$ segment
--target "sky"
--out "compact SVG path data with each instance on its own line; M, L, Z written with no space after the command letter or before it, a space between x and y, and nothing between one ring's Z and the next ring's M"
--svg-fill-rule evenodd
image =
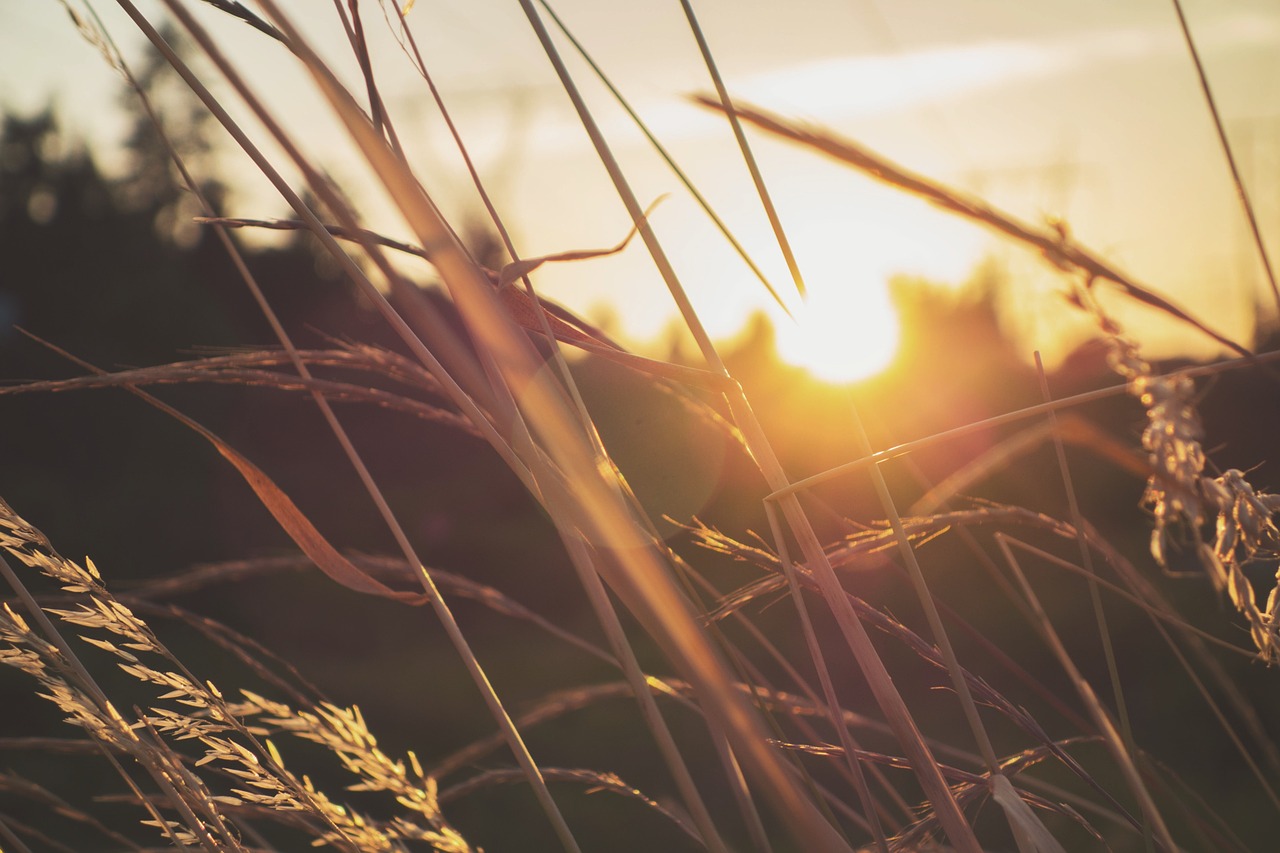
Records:
M913 170L981 195L1029 222L1063 217L1077 239L1230 336L1248 337L1255 301L1269 299L1230 176L1170 1L1150 0L1056 2L809 0L801 2L702 0L694 8L733 97L858 140ZM553 6L692 178L806 324L794 328L567 44L559 44L642 204L666 196L650 218L706 327L716 337L732 336L755 310L772 312L785 352L800 360L802 346L826 338L841 348L841 362L868 370L891 356L896 325L885 282L897 274L959 284L986 258L1005 265L1023 347L1059 358L1089 327L1055 296L1064 286L1027 253L843 167L754 132L748 137L812 295L801 305L727 122L688 101L712 86L679 3L561 0ZM610 246L627 234L629 220L517 3L488 0L418 0L407 20L522 255ZM1280 7L1267 0L1184 0L1185 11L1272 253L1280 253L1280 108ZM108 167L121 129L117 80L53 0L24 0L7 4L0 33L0 105L29 112L53 99L65 122L84 131ZM286 124L364 204L373 228L408 237L292 60L274 43L215 10L199 7L202 18ZM634 344L669 336L676 308L641 245L614 257L545 268L534 279L542 292L600 320ZM365 19L385 96L425 186L456 221L476 214L475 196L422 81L411 72L375 0L364 0ZM1217 348L1195 333L1152 321L1149 313L1111 298L1106 303L1158 356L1183 351L1206 358ZM255 217L284 215L284 206L239 155L228 150L221 167L235 178L234 214ZM317 44L357 81L328 4L293 0L283 3ZM129 58L139 57L143 42L111 1L94 5ZM157 21L160 3L138 2Z

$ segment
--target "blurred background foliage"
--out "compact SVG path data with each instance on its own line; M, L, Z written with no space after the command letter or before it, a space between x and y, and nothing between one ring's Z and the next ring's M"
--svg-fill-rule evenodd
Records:
M80 375L81 369L16 330L20 327L105 369L153 365L224 349L273 347L268 328L213 236L189 220L198 210L177 184L149 120L135 108L124 174L106 176L55 112L4 116L0 147L0 374L6 383ZM73 560L90 554L113 589L208 562L296 553L237 475L201 438L117 388L0 398L0 494ZM1001 294L1016 286L991 262L960 289L908 278L893 283L904 336L889 371L848 389L824 385L778 360L767 320L755 321L724 353L795 479L858 457L848 409L852 394L879 449L1040 402L1037 377L1005 326ZM314 573L288 573L206 590L177 601L258 638L340 704L359 703L388 750L416 749L426 765L490 731L460 663L446 650L428 613L355 596ZM552 529L499 460L474 437L385 410L344 404L340 415L428 563L496 587L564 627L600 639ZM725 435L692 415L685 400L614 364L583 358L574 367L606 443L646 507L683 523L699 519L741 540L766 531L757 469ZM217 432L274 478L339 549L386 555L393 545L309 398L260 388L202 385L163 387L159 395ZM1205 708L1136 609L1109 608L1140 744L1182 776L1255 849L1267 849L1270 807ZM974 628L956 633L961 659L1036 715L1052 735L1071 731L1061 715L994 661L986 642L1004 650L1073 708L1069 685L959 537L951 533L921 548L921 558L936 595ZM307 235L244 244L248 261L285 324L308 347L346 339L400 347L319 254ZM1248 640L1205 578L1163 579L1145 553L1149 527L1139 506L1144 480L1086 446L1067 449L1084 512L1200 625L1244 646ZM600 664L528 625L460 600L458 614L500 691L518 711L554 691L617 677ZM554 766L592 766L608 754L607 767L654 797L670 795L631 705L615 700L528 732L535 756ZM1253 482L1274 487L1280 396L1266 374L1238 370L1204 383L1203 415L1216 466L1254 468ZM552 848L528 794L518 787L480 793L445 810L468 839L494 850ZM681 849L681 838L634 803L570 795L567 810L589 849ZM1035 421L947 440L884 468L901 508ZM966 488L982 497L1068 518L1052 445L1041 444ZM216 176L206 122L156 62L139 75L160 102L167 129L217 205L232 178ZM884 637L877 639L909 698L928 734L964 746L967 738L939 674ZM1105 676L1083 581L1037 566L1031 574L1064 634L1101 684ZM815 489L811 501L822 534L832 540L884 516L865 477L853 475ZM92 756L60 760L8 749L0 761L76 801L107 789ZM917 604L889 551L847 573L847 588L921 631ZM225 689L262 683L177 620L157 626L192 667ZM68 734L21 677L0 672L6 734ZM1143 412L1132 399L1119 396L1072 411L1121 447L1136 453ZM1058 396L1116 383L1097 342L1085 345L1048 378ZM677 549L722 592L756 578L756 570L695 548L677 525L662 522ZM1266 721L1280 704L1275 674L1240 659L1223 659ZM805 658L789 604L749 607L754 619L797 661ZM840 692L854 710L874 712L848 662L836 662ZM493 243L479 230L471 243L496 266ZM675 722L697 740L696 723L677 710ZM1041 533L1025 538L1072 556ZM646 829L618 837L618 821ZM675 346L656 357L689 361ZM482 766L509 764L497 751ZM999 746L1021 748L1008 731ZM646 663L667 671L650 649ZM822 760L805 760L820 778Z

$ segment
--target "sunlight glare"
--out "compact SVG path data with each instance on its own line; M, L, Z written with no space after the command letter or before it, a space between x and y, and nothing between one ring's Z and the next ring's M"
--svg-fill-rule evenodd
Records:
M885 369L896 353L900 335L899 319L883 286L862 287L850 285L835 287L828 284L824 287L814 287L805 303L795 310L796 322L784 317L777 323L777 344L780 357L788 363L805 369L817 379L834 384L845 384L867 378Z

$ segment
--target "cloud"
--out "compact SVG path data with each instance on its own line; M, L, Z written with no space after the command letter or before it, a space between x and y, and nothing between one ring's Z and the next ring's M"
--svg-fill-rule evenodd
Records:
M1185 57L1187 51L1181 35L1173 26L1158 28L1124 28L1088 31L1051 39L991 40L890 54L853 57L828 57L731 81L731 92L742 100L783 111L818 116L827 120L855 118L908 109L992 88L1065 74L1104 63ZM1280 37L1280 16L1239 12L1192 30L1199 50L1209 52L1265 47L1274 49Z
M1166 18L1157 26L1084 30L1045 38L996 39L861 56L827 56L762 72L731 77L726 82L734 98L785 114L834 123L914 109L1008 86L1064 77L1110 64L1159 61L1188 62L1186 45L1172 18ZM521 134L520 148L527 153L575 156L590 146L580 125L555 88L547 91L524 89L523 107L517 108L510 96L469 100L479 149L506 150L512 131ZM1275 48L1280 38L1280 15L1240 11L1192 26L1198 48L1206 55ZM723 133L723 118L691 106L677 95L651 94L632 103L654 133L666 143L704 138ZM592 102L596 117L607 137L622 145L642 143L630 119L606 99ZM523 121L513 121L513 111L525 110Z

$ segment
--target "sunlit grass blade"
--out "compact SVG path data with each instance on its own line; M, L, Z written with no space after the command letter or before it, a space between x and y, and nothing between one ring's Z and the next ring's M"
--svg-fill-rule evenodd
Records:
M1240 694L1215 658L1207 653L1206 645L1236 656L1255 657L1251 653L1183 620L1159 592L1146 582L1117 554L1104 551L1110 564L1121 573L1131 591L1095 577L1099 587L1145 612L1177 661L1211 710L1215 718L1274 807L1280 812L1280 796L1259 765L1254 753L1261 752L1263 760L1274 768L1275 760L1274 751L1249 701ZM1233 716L1243 721L1250 734L1250 742L1247 746L1236 728L1170 634L1176 631L1220 690L1226 693ZM1024 542L1010 539L1012 546L1051 565L1079 575L1086 575L1083 568ZM1091 534L1090 545L1097 548L1103 540Z
M1091 551L1085 537L1085 525L1076 494L1075 486L1067 460L1064 441L1059 433L1056 412L1050 409L1046 415L1052 430L1055 455L1063 485L1071 521L1077 532L1076 541L1082 566L1089 577L1090 601L1093 609L1110 681L1121 733L1130 752L1137 752L1122 680L1115 654L1114 643L1096 578L1096 574ZM1034 354L1043 400L1050 402L1052 397L1039 351Z
M764 499L771 501L778 500L832 480L860 471L869 465L906 455L927 447L1030 418L1052 411L1059 411L1092 402L1130 393L1130 384L1124 383L1084 392L1045 403L1025 407L939 432L932 435L899 444L837 466L777 489ZM1170 375L1193 377L1212 375L1228 370L1257 367L1280 361L1280 351L1218 361L1207 365L1179 369Z
M723 688L722 666L697 629L680 597L652 583L665 570L644 543L614 492L602 483L559 392L537 377L534 359L503 317L485 279L460 250L411 175L368 125L350 100L305 45L273 3L265 5L275 24L289 37L319 85L423 245L435 249L433 258L473 334L520 391L521 408L528 413L536 434L582 496L567 505L553 480L542 481L542 494L555 515L563 514L565 524L582 525L617 555L627 555L623 565L628 577L621 593L643 617L664 627L657 635L679 651L694 677L707 689L713 717L735 735L736 743L744 753L754 755L758 768L780 793L791 787L785 778L769 772L774 763L761 738L753 734L750 714L733 694ZM819 842L815 849L840 849L843 845L831 845L824 822L799 819L805 810L803 799L791 797L784 810L799 834ZM641 575L649 579L644 587L636 585ZM614 577L615 591L626 576Z
M738 118L734 104L726 88L702 29L696 17L690 0L680 0L688 23L718 95L723 109L730 122L737 144L750 175L798 293L803 298L806 294L806 287L793 251L755 158Z
M75 524L104 571L60 558L40 532L0 504L0 571L16 592L0 608L0 669L15 669L26 695L0 733L0 847L90 850L106 836L75 813L104 814L119 849L157 844L231 853L325 845L342 852L614 845L780 853L1266 847L1266 819L1280 812L1280 747L1268 729L1269 664L1280 661L1280 495L1264 464L1279 350L1257 354L1218 330L1226 308L1195 316L1078 241L1060 217L1025 220L819 127L770 114L733 96L730 65L811 104L860 106L847 74L891 68L892 121L880 135L910 130L912 110L967 109L975 85L1006 86L1003 52L902 47L887 23L859 35L879 55L858 55L833 32L798 41L760 30L761 10L737 10L733 29L689 1L633 16L557 15L554 0L523 0L475 18L475 9L417 8L405 0L116 0L115 17L94 15L92 0L60 0L76 31L140 97L127 99L130 128L114 159L78 116L14 112L0 126L0 244L16 259L0 288L12 497L59 530ZM1051 372L1030 353L1072 344L1018 320L1029 294L996 259L964 281L964 296L913 273L889 280L899 357L883 375L841 387L762 313L736 341L710 338L746 301L822 311L834 334L860 341L888 322L862 306L819 306L806 297L791 239L832 239L832 202L858 207L859 234L932 251L894 262L900 270L961 247L911 239L923 220L898 227L894 205L933 217L920 201L1029 250L1059 273L1072 316L1085 316L1094 336ZM666 146L679 141L725 194L758 198L774 233L737 238ZM1173 2L1246 214L1257 218L1180 0ZM1156 357L1158 334L1218 345L1242 357L1191 366ZM703 116L655 99L650 117L640 92L707 74ZM81 738L23 737L24 698L80 727ZM754 261L773 243L797 289L783 300ZM631 233L581 239L564 229L625 210ZM571 311L551 298L570 275L594 279ZM665 310L670 327L646 348L632 339L636 326ZM111 791L79 788L81 763L106 763ZM700 208L643 209L680 183ZM70 781L47 797L29 785L47 762ZM723 237L764 287L711 296L745 270ZM325 790L333 761L358 795L332 800ZM802 180L810 194L774 209L779 180ZM979 61L990 77L943 76L936 69ZM867 177L886 186L852 199L845 190ZM1275 348L1264 305L1256 347ZM1133 311L1130 336L1103 299ZM440 802L457 803L461 832L444 819ZM129 831L104 809L144 819ZM836 169L831 182L806 180L810 169ZM105 21L133 32L118 48ZM179 660L160 638L172 636L192 661Z
M782 508L806 558L817 566L823 594L833 609L844 636L905 749L914 758L912 763L953 844L963 851L978 851L977 840L933 762L918 728L855 613L848 606L804 511L794 498L782 498ZM596 150L626 208L637 225L652 256L704 358L715 371L726 370L655 235L642 221L638 201L568 72L530 0L520 2ZM743 393L730 394L727 398L736 421L767 481L776 490L786 485L786 477ZM787 795L793 804L786 811L801 815L805 809L794 798L795 792Z
M997 533L996 541L1010 569L1014 574L1024 599L1036 614L1035 626L1071 680L1073 686L1103 737L1132 794L1139 802L1143 816L1157 841L1167 850L1177 849L1166 823L1139 771L1120 733L1090 684L1081 673L1063 644L1025 575L1017 558L1012 551L1010 538Z
M419 571L419 579L436 614L445 627L496 721L506 733L513 752L524 770L566 849L577 850L576 842L547 791L534 763L479 663L426 571ZM422 564L359 456L347 441L348 455L410 564L421 568ZM366 284L375 297L375 305L387 306L383 313L403 334L407 343L418 345L415 351L434 369L433 373L443 378L443 371L435 359L417 339L348 259L346 264L356 273L355 279ZM218 55L212 43L186 11L176 3L170 3L169 8L200 43L203 50L214 59L231 80L238 81L238 76ZM277 175L277 184L322 239L333 240L314 215ZM142 16L125 0L120 0L133 19L159 47L163 42ZM340 438L344 435L333 416L322 406L333 429ZM327 198L331 210L341 215L340 198ZM176 56L169 55L170 62L177 67L181 64ZM260 159L260 166L274 175L264 159ZM483 429L488 422L479 416L477 426ZM323 181L313 183L313 189L323 190ZM241 145L248 150L253 148L245 138ZM498 439L495 447L500 450L506 443ZM296 43L296 34L287 34L292 42ZM339 250L335 253L344 260L347 256ZM248 92L242 85L240 90L243 97ZM216 100L210 97L205 101L216 105ZM228 117L223 126L232 125ZM424 245L431 245L431 240L423 240Z
M1140 478L1149 477L1149 466L1139 453L1082 416L1066 411L1057 421L1056 431L1048 422L1030 426L1009 437L948 475L946 479L934 485L910 507L911 514L926 515L934 513L957 496L973 488L982 480L1000 471L1012 468L1018 460L1030 454L1057 435L1070 444Z
M666 164L780 308L790 316L790 310L771 282L746 249L711 205L709 201L675 160L672 155L651 130L628 100L611 80L548 2L539 0L540 4L564 36L573 46L620 106L632 120L659 156Z
M1208 326L1171 301L1130 277L1075 241L1064 231L1027 224L983 201L908 170L859 144L821 129L782 119L761 110L740 105L734 108L737 116L764 130L822 153L869 176L920 197L941 208L987 227L1034 249L1054 268L1078 271L1087 277L1086 286L1092 286L1095 279L1108 281L1117 286L1130 298L1191 326L1228 349L1247 357L1253 355L1249 349ZM699 96L697 102L714 109L722 109L718 102Z
M836 733L844 754L877 849L883 853L888 853L888 844L879 817L879 810L868 786L861 762L857 758L859 748L852 739L851 734L840 713L840 707L828 668L797 578L794 566L787 551L786 538L774 505L766 503L765 508L773 537L779 548L778 559L798 613L809 654L814 663L832 726Z
M1242 209L1248 223L1253 244L1278 310L1280 310L1280 288L1272 264L1270 255L1262 235L1255 208L1241 174L1203 64L1180 0L1171 0L1184 40L1196 71L1198 82L1208 109Z
M889 520L898 549L937 644L946 663L946 668L958 695L970 729L991 773L997 773L998 765L993 746L979 715L953 647L921 568L912 543L909 539L887 483L878 465L873 465L869 470L878 498ZM866 455L872 451L865 428L855 405L850 397L850 406L858 449Z
M366 296L409 349L440 382L449 395L518 474L522 469L504 440L494 429L480 407L492 394L475 363L449 329L429 310L416 311L414 317L430 325L434 349L428 349L401 315L394 310L358 265L343 251L316 216L263 153L241 129L216 98L128 0L116 0L163 55L221 125L307 225L339 267ZM264 107L194 19L177 3L170 6L198 43L308 179L309 185L332 211L340 215L348 209L271 114ZM373 243L361 243L395 294L402 294L404 304L423 307L414 287L388 265ZM340 224L351 233L364 233L349 215L351 221Z

